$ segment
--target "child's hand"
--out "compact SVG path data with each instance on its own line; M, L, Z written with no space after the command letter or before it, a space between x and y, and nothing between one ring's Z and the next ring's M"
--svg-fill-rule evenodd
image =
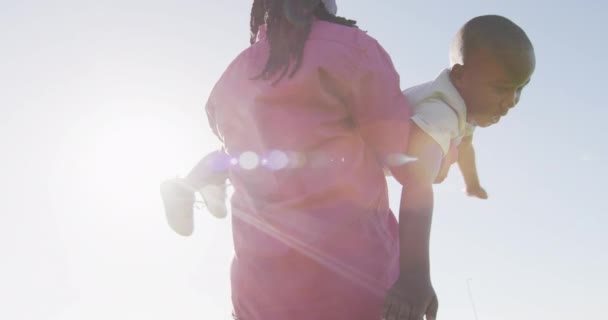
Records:
M467 187L466 190L466 194L471 197L476 197L483 200L488 199L488 195L484 188L480 186L474 186L472 187Z

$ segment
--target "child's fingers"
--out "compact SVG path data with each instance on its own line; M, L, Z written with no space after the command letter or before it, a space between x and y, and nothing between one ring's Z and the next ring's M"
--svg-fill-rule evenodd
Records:
M486 189L480 188L478 193L478 197L481 199L488 199L488 195L486 191L484 190Z
M467 195L472 197L476 197L483 200L488 199L488 195L486 191L483 188L479 187L481 188L471 189L466 188L466 193Z

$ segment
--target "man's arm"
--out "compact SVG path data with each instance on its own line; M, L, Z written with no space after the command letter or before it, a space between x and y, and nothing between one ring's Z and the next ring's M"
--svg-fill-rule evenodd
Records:
M466 186L467 194L471 196L475 196L482 199L487 199L487 194L480 184L476 164L475 151L472 143L473 139L472 134L464 137L458 148L459 154L458 161L458 165L464 179Z
M437 311L437 298L431 283L430 272L429 244L433 209L433 183L439 171L443 155L440 146L417 126L413 124L408 151L408 155L419 159L414 162L393 170L394 176L403 186L399 216L400 260L400 278L390 291L385 306L385 318L406 319L418 320L424 315L429 319L434 319Z
M399 182L403 185L399 214L400 228L400 263L402 274L414 272L428 274L429 270L429 243L433 206L433 190L432 186L440 168L443 156L441 148L434 140L415 125L412 125L412 129L408 151L408 155L417 158L417 161L408 164L404 167L402 177Z

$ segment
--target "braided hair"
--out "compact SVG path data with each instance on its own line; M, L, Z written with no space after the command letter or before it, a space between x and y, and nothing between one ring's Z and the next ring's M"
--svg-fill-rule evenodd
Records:
M263 71L253 79L269 80L280 72L279 76L274 82L275 84L287 75L289 79L296 73L302 63L304 47L312 26L313 18L350 27L356 27L356 21L336 16L328 12L321 0L254 0L252 5L250 25L250 45L255 43L260 26L266 24L267 36L270 47L269 56Z

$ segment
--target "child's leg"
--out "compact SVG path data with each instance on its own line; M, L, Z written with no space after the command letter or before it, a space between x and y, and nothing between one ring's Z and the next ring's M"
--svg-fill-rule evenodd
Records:
M165 181L161 184L161 195L163 202L167 220L171 228L177 233L184 236L188 236L192 234L193 230L193 209L195 198L195 192L199 191L203 198L209 212L220 219L227 215L226 202L226 179L228 178L227 169L229 163L229 159L226 154L220 151L216 151L205 156L191 171L186 178L178 178Z
M196 190L200 190L209 185L224 185L228 176L228 168L230 165L230 158L225 152L218 150L208 154L203 158L191 169L190 173L186 176L185 181Z
M208 211L217 218L223 218L227 216L226 198L227 196L227 184L225 179L224 183L220 185L210 184L197 191L201 194L204 201Z
M177 233L183 236L188 236L192 234L193 230L193 207L195 198L193 189L179 178L167 180L162 182L160 187L161 195L167 220L171 228Z
M185 179L192 187L200 193L209 212L217 218L223 218L227 215L226 198L227 187L226 182L228 178L228 167L230 164L230 159L228 155L222 151L214 151L206 156L193 168Z

